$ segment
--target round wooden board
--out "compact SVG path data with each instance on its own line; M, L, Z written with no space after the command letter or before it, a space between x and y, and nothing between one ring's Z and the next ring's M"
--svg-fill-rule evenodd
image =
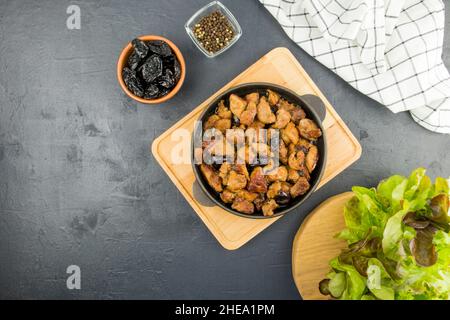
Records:
M338 255L342 249L346 246L346 242L333 237L345 227L343 212L344 204L353 196L352 192L348 192L331 197L321 204L307 217L294 238L292 257L292 270L295 283L303 299L308 300L326 300L330 297L321 295L318 289L318 284L330 270L329 261Z

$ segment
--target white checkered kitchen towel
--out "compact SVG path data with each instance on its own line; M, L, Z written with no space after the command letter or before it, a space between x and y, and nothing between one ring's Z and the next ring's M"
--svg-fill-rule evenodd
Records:
M410 111L414 120L431 131L450 134L450 76L442 60L442 49L444 29L444 5L441 0L260 0L281 25L288 36L313 57L333 71L358 90L386 106L393 112Z

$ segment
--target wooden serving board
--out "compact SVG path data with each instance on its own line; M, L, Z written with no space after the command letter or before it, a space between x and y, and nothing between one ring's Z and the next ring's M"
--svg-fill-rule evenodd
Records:
M184 129L193 132L194 124L206 106L221 92L239 84L251 82L268 82L284 86L294 91L300 95L313 94L321 98L326 105L327 113L323 123L328 138L328 154L327 165L322 179L318 187L322 186L333 178L358 159L361 154L361 146L331 105L310 78L289 50L285 48L276 48L271 51L197 107L159 137L155 139L152 145L152 153L156 159L201 219L223 247L230 250L239 248L280 218L266 219L250 219L237 216L230 213L213 204L201 191L196 183L191 164L172 164L171 159L171 152L173 147L179 140L172 140L172 133L178 129Z
M304 221L296 235L293 243L292 262L292 270L295 283L303 299L308 300L328 300L330 296L325 296L320 293L318 287L319 282L323 279L330 270L329 261L340 254L342 249L346 247L346 242L333 237L345 227L343 211L345 203L353 196L352 192L342 193L328 199L318 206Z

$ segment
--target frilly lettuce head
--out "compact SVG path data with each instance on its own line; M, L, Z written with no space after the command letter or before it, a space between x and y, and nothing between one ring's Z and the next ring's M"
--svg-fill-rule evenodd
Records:
M438 177L434 183L425 174L425 169L419 168L412 172L409 178L397 175L384 180L376 188L352 187L354 197L345 205L344 214L346 226L337 236L348 242L348 247L337 257L330 261L331 272L319 284L320 292L338 299L365 300L380 299L384 300L403 299L413 300L420 299L450 299L450 248L449 185L448 180Z

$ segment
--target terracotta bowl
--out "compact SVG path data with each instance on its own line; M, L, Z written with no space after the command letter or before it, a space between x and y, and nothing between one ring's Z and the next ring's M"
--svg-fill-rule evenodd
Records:
M132 53L133 49L131 42L124 48L120 55L117 65L117 77L120 85L125 93L131 98L135 100L144 104L156 104L164 102L172 98L180 89L184 81L185 77L186 68L184 59L181 52L175 44L169 40L163 37L155 35L146 35L138 37L142 41L156 40L161 40L167 43L171 48L179 62L181 71L181 75L178 82L167 95L156 99L146 99L139 97L135 95L128 89L123 80L122 75L122 69L126 66L129 55Z

